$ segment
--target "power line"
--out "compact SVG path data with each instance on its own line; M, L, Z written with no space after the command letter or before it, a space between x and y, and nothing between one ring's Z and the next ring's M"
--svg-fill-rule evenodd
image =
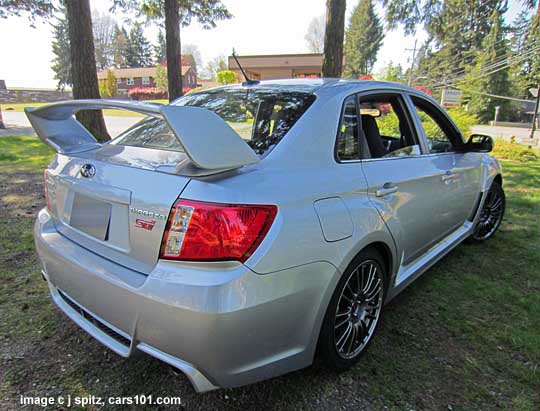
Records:
M512 56L506 57L497 61L496 63L492 63L480 69L467 73L474 76L471 78L466 78L466 76L457 76L455 77L440 83L436 83L433 87L449 85L453 83L456 84L462 82L470 82L479 79L507 68L512 65L527 59L538 51L540 50L540 46L537 46L525 53L517 54L517 53ZM461 71L465 73L466 69Z

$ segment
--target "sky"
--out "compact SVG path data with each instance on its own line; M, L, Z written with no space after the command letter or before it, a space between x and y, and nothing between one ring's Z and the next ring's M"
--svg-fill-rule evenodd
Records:
M304 37L311 19L325 13L326 0L274 0L270 1L236 0L222 0L234 17L230 20L218 22L215 29L205 30L197 23L182 29L181 38L183 43L197 45L205 62L219 55L229 55L234 47L238 55L253 54L301 53L309 51ZM4 79L8 88L16 87L53 88L57 85L50 67L53 57L51 49L52 33L50 22L36 22L36 28L31 28L26 17L12 17L0 20L0 79ZM427 35L421 30L414 36L405 36L400 28L387 32L375 66L375 72L390 62L398 63L405 67L409 66L412 53L408 49L412 49L417 38L419 46ZM101 13L109 13L112 0L90 0L91 7ZM510 0L506 20L511 22L522 7L518 0ZM148 39L155 43L158 28L149 24L145 29ZM348 0L346 20L347 22L357 1ZM121 24L127 16L120 12L111 15ZM377 5L380 16L383 11Z

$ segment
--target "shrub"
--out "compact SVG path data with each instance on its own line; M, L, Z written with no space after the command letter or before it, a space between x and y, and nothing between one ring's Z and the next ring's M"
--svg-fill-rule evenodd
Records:
M448 110L448 113L464 135L468 138L471 134L470 129L473 125L478 124L478 120L475 116L468 112L463 108L459 107L460 108L452 108Z
M228 70L225 70L217 72L217 81L221 84L227 84L236 83L237 79L236 74L232 71Z
M537 160L540 157L538 152L518 143L506 141L500 138L496 138L498 139L494 139L494 148L491 154L496 157L502 159L524 162Z
M157 88L149 87L137 87L129 90L128 94L131 100L153 100L168 99L168 92L164 91Z

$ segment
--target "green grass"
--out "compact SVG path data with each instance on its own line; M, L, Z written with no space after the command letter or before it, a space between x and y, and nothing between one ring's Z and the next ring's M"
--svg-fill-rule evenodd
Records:
M540 158L540 153L538 149L531 149L524 145L517 143L503 140L502 138L494 139L494 146L493 155L503 159L525 162L533 160Z
M35 138L29 137L0 137L0 264L0 399L5 409L17 409L17 395L78 395L115 396L145 394L183 397L186 409L330 409L366 407L383 410L501 410L536 411L540 406L540 161L518 162L503 161L504 185L507 195L507 212L499 233L486 243L478 245L461 245L413 284L386 307L380 328L371 348L354 369L339 375L315 367L247 387L196 395L183 377L172 377L163 364L148 357L124 361L86 335L53 308L46 285L39 277L39 266L33 252L32 228L35 212L44 202L41 185L41 172L52 153Z
M24 112L24 107L37 107L45 105L50 103L40 102L29 102L27 103L0 103L0 106L3 112L4 111ZM130 111L109 109L103 110L104 115L109 116L132 117L144 117L144 115ZM168 100L149 100L146 102L155 102L164 104L168 104Z

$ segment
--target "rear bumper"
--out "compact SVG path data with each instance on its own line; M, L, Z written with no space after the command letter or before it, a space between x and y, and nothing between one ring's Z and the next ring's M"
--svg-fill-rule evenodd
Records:
M336 267L323 261L264 275L255 274L249 268L237 263L200 264L160 261L148 276L121 266L80 246L58 233L47 211L42 209L35 224L35 243L53 299L60 309L82 328L102 343L126 358L140 350L177 368L187 375L197 391L202 392L221 387L236 387L269 378L307 366L312 362L321 321L337 276Z

